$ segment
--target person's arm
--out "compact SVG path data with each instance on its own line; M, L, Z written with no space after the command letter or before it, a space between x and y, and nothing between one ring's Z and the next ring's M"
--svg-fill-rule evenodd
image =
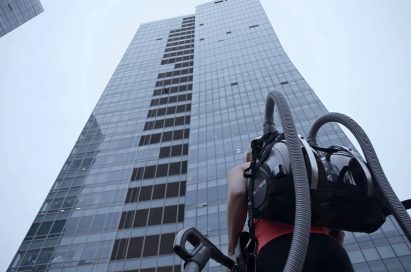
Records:
M228 254L233 255L238 240L241 233L243 229L247 214L247 208L246 185L246 180L243 176L243 171L249 166L249 162L241 165L233 167L227 174L228 189L227 210L228 238Z
M344 231L336 229L332 230L331 230L329 234L334 237L341 246L343 246L345 234Z
M339 245L343 246L345 235L344 231L340 230L338 230L338 232L335 238L336 238L336 240L341 244Z

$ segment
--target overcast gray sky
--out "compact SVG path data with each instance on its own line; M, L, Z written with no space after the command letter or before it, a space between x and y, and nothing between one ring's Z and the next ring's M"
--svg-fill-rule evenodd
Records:
M116 66L140 24L145 22L194 13L196 5L207 2L203 0L156 1L152 0L74 0L66 1L42 0L45 12L0 39L0 180L1 184L0 197L0 271L6 270L61 168ZM329 110L345 113L355 119L365 130L373 143L388 178L401 199L411 198L411 187L409 180L410 159L411 109L411 2L406 0L321 1L271 0L261 0L263 5L282 44L292 61Z

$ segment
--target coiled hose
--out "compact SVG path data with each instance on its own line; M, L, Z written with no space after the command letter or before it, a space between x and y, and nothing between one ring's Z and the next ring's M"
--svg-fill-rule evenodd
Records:
M311 225L311 203L308 177L299 137L287 102L284 96L280 93L276 91L272 91L267 96L265 112L264 133L272 132L276 131L273 119L274 111L274 107L276 104L279 114L281 123L285 137L288 151L290 158L294 182L296 206L295 211L294 231L291 246L286 264L284 268L285 272L297 272L301 271L303 267L308 245Z
M352 119L344 114L336 113L329 113L317 119L311 126L307 140L310 145L317 145L317 134L320 128L325 124L331 122L336 122L345 126L354 135L360 146L364 154L365 158L378 187L382 193L387 203L389 208L410 242L411 242L411 219L404 207L394 192L387 179L383 171L373 147L368 137L361 127Z

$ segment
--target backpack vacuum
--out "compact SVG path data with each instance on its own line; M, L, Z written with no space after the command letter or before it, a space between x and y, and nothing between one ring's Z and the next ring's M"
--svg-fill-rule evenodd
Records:
M406 211L411 205L411 200L402 202L398 199L385 176L369 138L358 124L348 116L338 113L328 113L317 119L311 127L306 139L297 134L291 112L284 96L280 92L272 91L267 96L263 129L264 134L251 142L252 153L250 166L243 174L248 180L247 186L248 208L248 222L249 232L240 238L237 260L232 260L225 255L193 226L177 232L173 250L184 262L184 271L201 271L210 258L233 271L255 271L256 247L254 232L254 219L272 220L294 225L293 238L284 271L297 272L302 270L308 245L311 225L327 227L331 229L370 233L374 232L385 222L386 216L393 214L407 238L411 243L411 219ZM318 146L317 135L320 128L331 121L344 125L356 138L363 152L365 159L352 149L343 146L335 145L326 148ZM279 134L274 125L274 108L276 104L283 131Z

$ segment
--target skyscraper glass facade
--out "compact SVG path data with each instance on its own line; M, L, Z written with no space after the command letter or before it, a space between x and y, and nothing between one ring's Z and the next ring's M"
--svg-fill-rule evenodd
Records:
M39 0L4 0L0 2L0 37L4 36L4 35L28 21L39 14L43 12L43 8Z
M48 270L53 271L130 271L153 272L180 271L180 260L172 254L172 244L176 232L186 226L195 226L225 252L227 245L226 208L227 188L225 178L227 170L242 161L243 154L252 139L262 134L262 120L266 95L273 89L281 91L288 99L299 133L306 136L310 125L317 117L327 112L323 105L290 61L280 44L258 0L220 0L197 6L195 15L191 15L148 23L141 25L114 73L10 266L8 271ZM347 233L345 245L357 271L411 271L411 254L409 245L396 224L389 218L382 228L371 235ZM352 145L337 125L327 125L318 137L322 145L339 144ZM207 271L224 271L212 260L207 267Z

